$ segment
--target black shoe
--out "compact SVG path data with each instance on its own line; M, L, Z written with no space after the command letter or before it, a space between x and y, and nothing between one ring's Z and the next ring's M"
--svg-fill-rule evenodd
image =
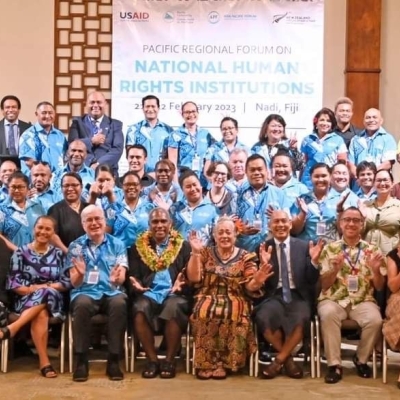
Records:
M332 384L334 384L340 381L342 378L343 371L341 366L339 365L333 365L335 366L330 366L328 367L328 371L325 377L325 383Z
M89 373L88 362L80 362L78 361L77 365L73 374L73 381L78 382L84 382L88 380Z
M367 364L363 364L359 362L357 355L355 354L353 357L353 362L356 368L358 376L364 378L370 378L372 375L372 373L371 369Z
M109 378L110 380L115 381L119 381L124 379L124 375L119 366L119 363L115 361L108 361L107 364L106 370L106 374Z
M6 327L8 322L7 319L7 309L5 305L1 302L0 303L0 328L2 328Z

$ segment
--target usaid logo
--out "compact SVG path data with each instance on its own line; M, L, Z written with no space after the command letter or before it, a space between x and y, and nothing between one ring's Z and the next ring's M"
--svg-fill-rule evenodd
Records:
M208 20L211 24L215 24L219 22L220 20L220 16L218 12L214 11L213 11L208 14Z
M149 20L149 13L145 12L120 12L120 19L124 20L128 20L145 21Z

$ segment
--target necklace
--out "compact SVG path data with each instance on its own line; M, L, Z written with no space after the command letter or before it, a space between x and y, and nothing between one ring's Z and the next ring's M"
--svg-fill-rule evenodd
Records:
M73 210L79 214L80 206L81 206L81 202L79 201L78 203L72 204L74 203L69 203L69 205Z
M38 250L37 245L36 247L36 242L32 242L31 246L32 248L37 254L42 255L46 254L49 250L49 246L48 244L45 250Z
M212 198L211 189L209 192L209 197L211 201L214 205L216 205L220 204L223 200L226 194L226 189L224 188L222 195L223 196L221 196L219 201L214 201L213 196Z
M216 246L215 250L216 249L217 256L219 257L221 261L227 261L231 259L235 251L235 247L233 247L233 248L229 255L224 257L223 258L220 252Z

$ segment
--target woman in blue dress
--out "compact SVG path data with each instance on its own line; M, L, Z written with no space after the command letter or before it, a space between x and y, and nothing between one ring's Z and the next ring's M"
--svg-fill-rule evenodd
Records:
M286 123L283 117L277 114L268 115L263 124L260 131L258 141L251 149L251 153L261 155L265 160L269 171L271 171L272 165L272 158L278 151L283 149L288 151L290 156L293 158L296 172L302 170L304 165L304 160L302 155L297 148L297 139L295 135L288 139L285 131L286 127Z
M179 177L179 182L183 192L183 199L177 202L170 207L170 213L173 223L173 227L187 240L191 231L196 231L198 237L205 244L210 244L212 235L212 229L218 217L218 213L216 208L207 197L203 198L201 185L198 176L192 171L186 171Z
M0 205L0 235L5 242L7 246L11 251L15 251L17 248L29 243L33 240L33 227L38 217L47 214L39 201L28 199L29 185L29 180L27 176L20 172L14 172L9 179L9 197L4 203Z
M40 216L34 226L34 241L20 247L13 254L6 287L14 293L14 302L11 308L15 313L19 314L19 318L14 322L0 330L0 340L5 338L14 337L21 328L30 322L31 335L38 354L41 374L48 379L58 376L51 364L47 353L48 327L49 318L53 317L62 320L66 319L62 293L70 288L70 282L60 280L63 266L63 258L61 250L54 247L50 244L55 231L55 220L49 216Z
M114 202L109 204L105 211L107 220L107 232L123 241L127 248L130 248L136 241L137 236L148 229L148 215L151 209L156 207L144 198L140 198L141 188L141 180L138 174L132 171L127 171L121 179L124 197L121 202Z
M325 163L331 168L340 160L347 161L347 148L342 137L335 133L337 126L337 122L333 111L327 108L323 108L316 114L313 121L314 129L312 133L304 138L301 145L301 152L305 155L306 164L300 181L305 184L310 190L312 189L311 168L318 163Z
M169 138L168 149L168 157L177 167L176 179L183 170L189 169L195 172L201 181L203 188L207 188L208 184L207 180L203 172L204 166L205 155L208 149L216 141L208 130L200 127L197 124L199 113L198 107L195 102L188 101L182 105L181 110L184 124L172 133Z

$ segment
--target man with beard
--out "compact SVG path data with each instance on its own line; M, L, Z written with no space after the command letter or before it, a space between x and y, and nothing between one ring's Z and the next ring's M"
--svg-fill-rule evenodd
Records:
M69 143L77 139L81 139L86 144L87 154L85 163L94 170L100 164L108 164L113 170L114 176L118 176L118 163L123 151L124 141L122 129L122 122L118 120L110 118L105 114L107 102L103 94L99 92L92 92L88 97L86 106L87 108L87 114L74 119L70 128L68 139Z
M234 148L230 154L228 164L231 170L232 174L232 179L228 180L226 184L226 188L230 190L235 194L244 182L245 183L247 180L245 169L246 161L248 157L248 153L246 149L240 148Z
M52 186L55 191L61 192L61 182L62 178L66 172L75 172L79 174L82 179L83 187L94 182L94 170L84 164L87 156L87 150L84 141L78 139L69 143L67 154L68 160L67 164L63 167L59 169L54 173L52 181Z
M361 130L350 123L353 115L353 102L350 98L346 97L342 97L337 100L335 107L335 115L337 122L337 128L336 133L342 137L348 149L349 148L350 142L353 137L361 132Z

